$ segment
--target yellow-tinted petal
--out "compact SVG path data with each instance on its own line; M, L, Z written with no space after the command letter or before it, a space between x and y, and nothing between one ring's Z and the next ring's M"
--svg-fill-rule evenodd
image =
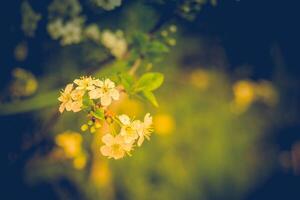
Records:
M118 117L122 124L127 125L131 124L130 123L130 119L127 115L123 114L119 116Z
M110 80L111 79L107 79L104 81L104 85L109 88L111 89L115 87L115 83Z
M111 147L105 145L101 147L100 150L102 154L102 155L111 157Z
M107 144L105 145L110 145L114 142L114 138L111 134L107 134L103 136L102 139L103 143Z
M73 84L68 84L65 89L64 92L65 93L70 93L71 92L73 88Z
M110 95L114 100L118 100L119 98L119 91L116 89L111 89L110 91Z
M101 105L106 106L110 105L112 100L110 96L108 95L103 95L101 98Z

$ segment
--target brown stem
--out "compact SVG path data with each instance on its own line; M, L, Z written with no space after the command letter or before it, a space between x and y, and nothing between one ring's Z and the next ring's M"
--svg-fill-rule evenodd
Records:
M128 73L131 75L134 75L137 70L139 67L141 63L141 59L139 57L134 63L132 67L130 69Z

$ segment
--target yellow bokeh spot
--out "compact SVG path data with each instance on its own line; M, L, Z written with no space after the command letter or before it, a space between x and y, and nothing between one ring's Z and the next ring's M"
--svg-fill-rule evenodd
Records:
M64 150L66 157L70 158L74 158L79 155L81 154L82 148L81 150L82 137L79 133L68 131L67 131L60 134L55 137L55 143Z
M174 46L176 45L176 40L172 38L167 41L169 45Z
M275 106L277 104L278 100L278 94L276 90L272 84L271 82L267 81L262 81L256 85L256 94L259 99L269 106Z
M210 77L208 72L202 69L198 69L191 73L190 78L190 83L196 87L202 90L204 90L208 88L209 84Z
M254 101L261 102L262 102L269 106L274 106L277 104L278 100L278 94L271 82L263 80L263 81L258 82L254 82L247 80L240 80L233 85L234 100L231 104L231 108L232 112L236 113L240 113L245 112Z
M98 186L106 186L110 183L111 179L111 172L109 168L108 163L105 161L95 161L92 166L91 177L90 177L93 182Z
M28 54L28 47L26 43L25 42L21 42L23 43L18 44L15 49L14 52L14 53L16 60L21 61L23 61L27 58Z
M84 168L86 166L86 162L87 160L85 155L83 154L79 154L81 155L76 156L73 161L73 164L74 168L79 170Z
M173 25L172 24L169 28L170 31L174 33L177 31L177 26Z
M161 35L164 37L168 36L168 32L164 30L164 31L161 32Z
M233 86L234 98L234 102L236 107L241 110L245 110L252 104L256 97L255 92L255 85L253 82L245 80L243 80L236 82Z
M30 72L24 69L20 68L16 68L12 71L13 79L12 83L10 86L10 90L13 96L20 97L25 96L29 96L36 92L36 91L38 87L38 83L34 75Z
M168 114L157 114L159 115L155 115L153 121L154 119L154 128L156 133L158 134L165 135L169 134L173 132L175 128L175 124L174 120L172 116Z

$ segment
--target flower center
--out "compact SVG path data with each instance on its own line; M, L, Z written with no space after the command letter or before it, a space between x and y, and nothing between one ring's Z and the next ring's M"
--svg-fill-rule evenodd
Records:
M127 126L126 125L125 130L127 133L127 134L133 136L131 135L135 135L135 131L131 126Z
M109 90L108 87L104 86L103 89L102 87L103 93L108 93Z
M118 152L119 151L121 147L120 144L114 144L111 146L112 152Z

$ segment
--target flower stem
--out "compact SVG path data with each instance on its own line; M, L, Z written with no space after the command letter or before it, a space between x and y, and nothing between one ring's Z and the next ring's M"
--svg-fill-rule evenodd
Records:
M128 73L131 75L134 75L136 71L139 67L141 63L141 59L139 57L134 63L133 65L130 69Z

